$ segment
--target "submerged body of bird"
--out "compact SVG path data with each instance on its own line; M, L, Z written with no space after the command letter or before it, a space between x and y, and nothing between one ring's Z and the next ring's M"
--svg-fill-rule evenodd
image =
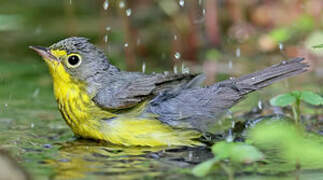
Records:
M220 82L208 87L199 87L204 79L204 75L184 74L155 74L149 75L142 73L121 71L109 63L103 52L90 43L85 38L73 37L61 41L47 48L37 47L30 47L40 54L48 65L53 79L55 95L60 112L74 133L80 137L106 141L116 144L131 146L184 146L203 145L197 140L206 131L208 126L214 122L216 118L239 101L244 95L269 85L276 81L301 73L307 70L308 65L302 63L303 58L296 58L267 68L261 71L233 79Z

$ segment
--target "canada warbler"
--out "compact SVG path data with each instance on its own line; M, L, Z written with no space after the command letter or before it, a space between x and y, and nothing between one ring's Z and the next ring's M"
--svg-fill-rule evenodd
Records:
M211 124L215 122L215 119L239 101L244 95L269 85L276 81L301 73L307 70L308 65L303 63L304 58L295 58L267 68L261 71L246 75L239 78L222 81L208 87L200 87L203 80L203 75L165 73L148 75L143 73L122 71L110 64L103 52L92 44L85 38L79 37L71 37L54 44L48 48L32 46L30 47L40 54L49 67L53 80L54 93L62 116L75 134L81 137L107 141L111 143L128 146L172 146L183 145L187 146L202 145L198 140Z

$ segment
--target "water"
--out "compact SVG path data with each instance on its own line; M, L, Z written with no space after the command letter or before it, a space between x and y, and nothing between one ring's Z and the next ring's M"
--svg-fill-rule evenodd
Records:
M185 1L183 0L179 0L179 2L178 2L181 7L184 7Z
M175 52L174 57L176 58L174 59L178 59L177 60L181 58L181 56L180 52Z
M145 61L142 65L142 72L145 73L146 71L146 65Z
M236 57L240 57L241 56L241 52L240 48L237 48L236 51Z
M178 73L178 70L176 65L174 65L173 68L173 73L176 74Z
M126 14L127 16L131 16L132 12L132 10L130 8L126 10Z
M123 9L124 7L125 9L125 2L124 1L120 1L119 4L119 8Z
M107 10L109 6L109 1L107 0L105 0L103 4L104 11L105 10Z

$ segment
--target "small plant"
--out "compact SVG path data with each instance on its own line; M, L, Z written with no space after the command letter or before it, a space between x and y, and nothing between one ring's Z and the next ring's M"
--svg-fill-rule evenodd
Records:
M215 156L214 158L206 161L194 167L193 171L192 171L195 176L202 177L206 176L208 174L213 171L221 168L222 169L228 174L230 180L234 178L234 172L232 167L228 166L226 160L230 160L230 164L234 165L239 164L249 164L263 159L263 155L258 149L251 145L245 143L237 142L226 142L222 141L224 142L219 142L212 146L212 151Z
M285 106L291 105L292 107L293 117L297 125L299 122L301 113L300 112L300 105L301 101L303 101L309 104L318 106L319 105L323 105L323 98L319 95L310 91L293 91L291 92L279 95L271 99L269 103L273 106L287 107Z
M313 46L313 48L323 48L323 44L321 44Z

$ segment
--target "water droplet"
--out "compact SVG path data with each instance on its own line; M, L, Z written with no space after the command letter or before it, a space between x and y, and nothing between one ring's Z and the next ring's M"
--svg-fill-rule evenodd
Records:
M126 43L125 42L124 47L128 47L128 43Z
M40 89L38 87L33 93L32 97L34 98L38 96Z
M107 43L108 41L108 35L105 35L104 38L104 42Z
M110 31L111 29L110 25L109 27L108 25L106 28L106 31Z
M190 70L187 66L186 68L183 62L181 68L183 74L189 74L190 72Z
M231 127L228 131L228 136L227 134L226 141L228 142L232 142L233 140L233 136Z
M279 47L280 51L282 51L284 47L283 43L279 43Z
M188 156L188 161L192 161L193 159L193 152L191 151L189 151Z
M263 102L259 100L257 106L258 104L258 108L261 110L263 108L262 103Z
M105 0L103 4L104 11L105 10L107 10L109 6L109 1L107 0Z
M176 59L180 59L181 58L181 54L178 52L177 51L174 55L174 56Z
M240 48L237 48L236 51L236 57L240 57L241 56L241 52Z
M178 72L177 67L178 66L174 65L173 70L174 74L177 74Z
M229 60L228 64L228 68L231 69L232 69L233 65L232 60Z
M123 9L125 6L125 2L124 1L120 1L119 4L119 8Z
M232 120L232 124L231 127L234 128L235 126L235 122L236 121Z
M146 70L146 66L145 62L143 62L142 67L142 71L144 74Z
M179 0L179 4L182 8L184 6L185 2L184 0Z
M127 16L131 16L132 12L132 10L130 8L126 10L126 14Z

